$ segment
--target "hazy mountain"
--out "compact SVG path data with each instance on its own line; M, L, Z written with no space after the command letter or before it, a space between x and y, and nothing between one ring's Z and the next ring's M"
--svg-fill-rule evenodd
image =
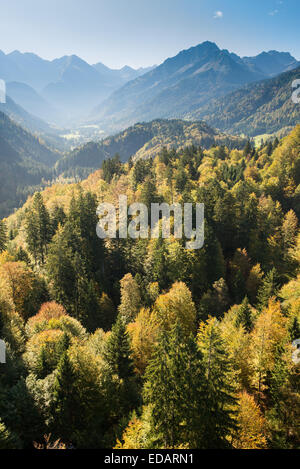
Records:
M300 62L299 62L287 52L279 52L274 50L267 52L263 52L255 57L244 57L243 60L248 65L260 70L267 76L271 77L279 74L285 71L288 71L300 66Z
M89 143L72 151L57 162L56 169L59 174L65 172L69 175L85 175L95 169L101 168L102 161L118 153L122 161L127 161L130 157L139 158L147 158L152 157L161 151L163 147L172 148L180 148L190 145L200 145L205 148L215 144L224 144L235 147L240 147L245 144L245 140L243 139L223 134L213 129L203 122L190 122L179 120L156 120L149 123L139 123L112 137L109 137L98 143L94 142Z
M30 113L42 119L49 120L54 120L57 113L57 110L51 106L51 105L30 86L23 83L15 82L10 82L6 84L6 90L8 95L16 102L24 108Z
M0 112L0 218L9 214L14 208L19 206L26 201L27 196L35 189L46 185L42 180L52 179L54 173L52 168L59 156L59 153L53 151L48 148L37 138L16 124L4 113Z
M266 74L267 63L273 63L272 70L278 69L282 72L291 66L291 55L287 61L285 54L266 53L268 59L264 60L258 59L257 64L249 62L226 50L220 50L218 46L211 42L207 42L183 51L174 57L168 59L155 69L128 83L111 95L112 96L94 110L92 117L110 130L115 130L140 120L150 120L157 117L180 117L185 113L208 103L211 99L225 95L248 83L260 80L270 75L270 71ZM258 68L261 63L262 69ZM295 66L298 62L294 60Z
M287 131L300 122L300 105L292 102L292 82L300 77L300 66L298 68L292 71L284 73L276 77L248 85L222 98L212 101L207 105L187 114L186 117L192 119L204 119L208 124L228 132L236 134L245 134L251 136L274 133L286 128Z
M51 127L45 122L41 119L37 117L32 115L24 109L20 105L15 103L13 99L12 99L7 94L6 99L6 103L0 103L0 112L3 112L5 114L18 124L33 133L51 133L52 131Z
M123 86L126 82L147 72L152 68L134 70L126 66L119 70L112 70L99 62L94 67L75 55L62 57L51 61L42 59L35 54L16 51L6 55L0 50L0 77L9 83L13 83L9 91L14 100L28 111L48 121L55 121L61 124L68 118L73 117L75 112L77 118L82 116L83 112L89 112L94 107L95 103L99 103L119 87Z
M98 71L104 81L108 83L106 84L111 87L111 91L121 87L126 83L150 71L155 68L155 66L144 68L134 69L128 66L124 66L123 68L119 69L111 69L101 63L98 63L92 66Z

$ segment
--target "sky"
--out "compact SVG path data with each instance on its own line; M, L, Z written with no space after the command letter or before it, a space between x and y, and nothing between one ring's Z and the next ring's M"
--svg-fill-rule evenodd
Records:
M300 0L294 0L0 0L0 50L6 53L16 50L23 52L33 52L46 59L51 59L67 55L76 54L91 64L101 62L110 67L117 68L128 65L135 68L159 64L169 57L176 55L180 50L187 49L207 40L215 42L220 48L229 50L243 56L255 55L264 50L288 51L300 61Z

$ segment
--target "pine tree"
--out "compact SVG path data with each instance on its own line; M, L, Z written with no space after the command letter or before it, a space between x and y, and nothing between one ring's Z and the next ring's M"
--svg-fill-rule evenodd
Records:
M249 301L247 297L245 297L241 305L238 310L236 320L236 326L242 325L248 333L251 332L251 331L253 327L253 323L250 305Z

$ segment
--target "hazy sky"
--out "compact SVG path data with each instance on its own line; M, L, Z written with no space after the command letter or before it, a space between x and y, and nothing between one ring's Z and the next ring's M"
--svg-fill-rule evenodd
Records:
M159 64L166 58L206 40L214 41L222 48L226 48L241 55L254 55L264 50L276 49L282 51L289 51L300 60L300 0L0 0L0 48L6 53L16 49L25 52L30 51L49 59L66 55L75 54L92 63L101 61L108 66L118 68L126 64L135 67Z

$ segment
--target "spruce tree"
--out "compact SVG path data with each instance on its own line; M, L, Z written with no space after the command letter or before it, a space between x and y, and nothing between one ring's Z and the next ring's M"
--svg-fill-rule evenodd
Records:
M119 315L115 324L113 325L112 330L107 342L105 352L105 358L107 362L111 368L112 372L117 375L120 379L125 380L134 376L133 367L133 362L130 356L131 354L129 338L124 322L120 315Z
M269 299L272 297L276 297L278 292L278 278L277 273L275 268L272 269L272 270L268 272L263 280L262 286L260 288L258 292L257 299L257 305L260 310L261 310L268 305Z
M242 325L248 333L252 330L253 326L253 322L252 318L251 309L249 301L247 297L245 297L243 301L238 310L236 320L236 326Z
M63 441L70 441L75 432L79 428L80 414L80 400L75 381L76 379L76 375L74 371L67 352L64 352L59 362L57 369L57 374L54 386L53 400L54 400L53 410L55 419L54 423L56 436L62 438Z
M205 424L205 448L225 448L229 446L228 436L232 435L236 428L234 414L233 410L236 404L235 390L232 371L228 356L219 330L218 321L214 318L210 318L206 323L201 324L198 339L199 346L203 356L203 360L205 371L205 386L204 390L206 398L206 403L203 417Z
M204 433L204 423L203 419L205 403L204 386L204 376L200 353L193 338L185 339L180 324L176 323L170 332L162 332L155 351L146 371L144 393L145 402L151 406L151 421L153 437L162 448L175 448L182 444L187 444L191 447L200 447L204 445L203 439Z
M51 239L52 232L49 214L45 206L41 193L35 193L31 209L27 212L26 223L26 240L29 252L33 255L35 263L39 263L44 264L47 252L47 247Z

